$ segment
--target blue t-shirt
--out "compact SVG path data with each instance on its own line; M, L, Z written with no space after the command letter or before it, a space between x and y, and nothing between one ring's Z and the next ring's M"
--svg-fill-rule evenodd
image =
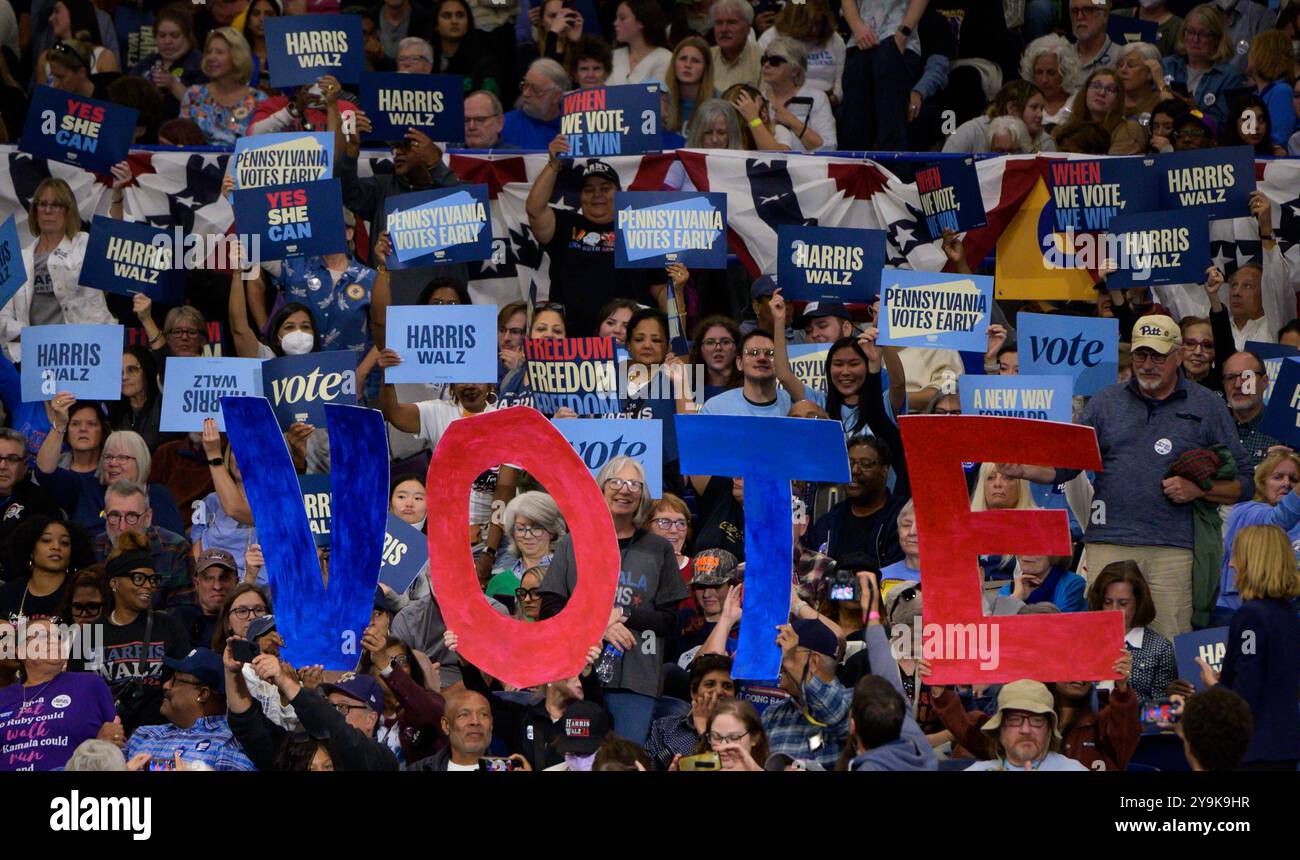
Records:
M322 351L348 349L363 353L370 348L369 312L373 287L377 272L353 259L336 280L320 256L287 258L281 264L279 280L286 301L297 301L309 307L320 335Z
M743 386L722 393L706 401L700 414L769 417L787 417L792 405L790 395L778 386L775 400L766 404L756 403L745 397Z
M500 139L505 142L516 145L525 150L546 150L551 142L560 132L561 121L559 117L549 123L532 119L516 108L506 113Z

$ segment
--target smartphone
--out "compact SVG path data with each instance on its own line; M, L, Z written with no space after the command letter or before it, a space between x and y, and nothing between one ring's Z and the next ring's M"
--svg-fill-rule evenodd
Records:
M522 770L522 766L517 762L509 758L501 757L480 757L479 762L479 769L482 771L494 771L494 772Z
M810 97L800 97L796 96L789 99L786 103L786 108L806 125L810 119L813 106L813 99ZM796 108L803 108L802 113Z
M1190 94L1186 82L1174 82L1169 84L1170 91L1176 95L1186 97Z
M720 762L719 755L715 752L700 754L682 757L677 765L680 771L715 771L720 770Z
M247 663L251 662L260 654L260 650L256 642L249 641L241 639L233 639L231 642L231 650L232 658L240 663Z
M855 601L860 599L859 586L856 576L851 571L837 570L830 581L829 598L835 601Z
M1162 698L1153 702L1144 708L1142 712L1142 722L1147 723L1157 723L1172 724L1178 722L1181 716L1181 708L1175 708L1173 704L1169 698Z

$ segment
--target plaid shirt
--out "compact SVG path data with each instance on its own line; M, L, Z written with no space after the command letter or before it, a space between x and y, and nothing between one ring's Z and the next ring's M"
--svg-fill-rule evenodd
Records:
M660 769L667 770L675 755L687 756L695 753L702 736L696 731L691 712L682 715L665 717L652 723L645 749L647 753Z
M156 608L161 609L194 604L193 582L195 561L191 549L191 543L185 537L154 525L146 531L150 541L150 551L154 558L154 571L163 576L163 583L155 594L154 603ZM94 549L97 560L101 563L105 562L112 549L112 542L106 532L102 532L94 537Z
M770 750L769 754L785 753L794 758L816 760L829 771L836 766L848 735L852 692L836 680L827 683L810 673L803 687L803 698L810 716L822 725L813 724L804 715L800 702L792 697L768 707L763 714L763 724L768 737ZM811 746L819 735L821 740L816 747Z
M1251 475L1266 455L1271 446L1284 444L1277 439L1261 432L1259 428L1265 418L1262 411L1255 418L1245 423L1235 423L1239 440L1246 453L1248 460L1246 467Z
M255 771L256 768L235 739L224 716L200 717L188 730L170 724L141 726L132 734L125 751L126 759L143 752L152 755L150 769L171 770L175 769L175 754L178 750L186 764L201 762L215 771Z

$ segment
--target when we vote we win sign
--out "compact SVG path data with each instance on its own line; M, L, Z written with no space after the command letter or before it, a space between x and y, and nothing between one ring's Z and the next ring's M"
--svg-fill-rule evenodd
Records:
M1138 158L1111 158L1096 160L1055 160L1049 165L1047 180L1051 196L1052 228L1055 232L1096 232L1108 230L1112 219L1122 213L1128 214L1153 211L1158 205L1158 187L1143 175L1144 171L1154 165L1154 160Z
M561 128L569 146L568 156L576 158L657 152L661 146L659 123L659 98L657 85L640 84L575 90L564 94Z

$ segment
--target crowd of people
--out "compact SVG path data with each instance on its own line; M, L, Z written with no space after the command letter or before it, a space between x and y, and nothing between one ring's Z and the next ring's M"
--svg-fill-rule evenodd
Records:
M1279 250L1270 202L1258 191L1240 217L1258 229L1259 256L1205 272L1204 283L1117 291L1099 281L1095 301L996 301L983 355L878 344L877 305L788 302L774 274L614 269L614 195L623 185L611 165L592 159L579 171L580 205L555 207L558 182L572 166L560 127L561 95L574 87L658 82L667 148L1138 154L1248 144L1261 156L1300 155L1296 77L1300 3L1146 1L1117 10L1110 0L828 0L751 5L745 0L505 0L397 0L341 9L325 0L217 0L209 4L0 0L0 121L15 140L34 83L138 109L137 144L222 147L263 132L332 131L345 208L347 252L187 273L186 302L165 308L79 284L89 232L69 183L51 174L30 191L22 237L27 280L0 311L0 632L33 647L0 655L0 770L1122 770L1141 764L1143 746L1176 739L1179 762L1198 770L1295 770L1300 759L1300 453L1260 430L1271 372L1250 342L1300 346L1299 275ZM638 459L614 456L594 475L608 511L564 511L528 471L503 463L472 482L467 533L485 602L523 625L563 612L580 576L566 518L609 515L621 554L617 601L580 674L516 690L464 658L425 568L405 592L379 585L353 672L290 665L244 473L214 420L190 434L162 431L162 383L169 358L219 355L263 359L345 350L355 354L360 402L383 412L391 455L388 512L427 534L429 457L453 423L528 399L527 339L610 337L623 349L635 388L661 373L679 388L670 412L840 421L848 454L849 484L794 483L789 619L772 633L779 678L735 678L746 556L744 481L735 476L683 474L676 438L665 432L659 496ZM1069 512L1073 555L982 555L977 562L987 616L1116 611L1124 618L1111 679L1022 678L1005 684L932 685L932 658L898 646L923 619L921 543L907 468L928 453L903 447L900 417L959 415L965 377L1018 374L1017 311L1119 320L1118 378L1090 397L1075 397L1074 421L1095 430L1103 468L1094 472L1009 463L965 463L972 511L1054 509ZM384 339L389 306L472 304L464 264L390 268L384 205L395 195L461 184L444 159L447 143L469 149L546 151L549 159L527 195L527 225L549 263L550 296L499 306L496 378L447 385L386 383L382 373L402 360ZM266 18L322 11L362 16L366 69L464 76L464 140L437 143L415 128L391 145L392 171L364 175L358 164L369 120L334 76L287 91L269 85ZM32 326L117 322L127 327L119 400L22 399L22 332ZM296 422L283 435L299 474L329 474L326 428ZM1176 637L1225 626L1223 661L1179 672ZM125 161L99 180L112 188L108 217L124 219L124 195L139 180ZM89 652L70 657L37 647L62 625L76 625ZM827 348L819 382L794 371L795 344ZM1154 23L1156 42L1113 42L1110 23ZM946 232L940 245L953 271L971 273L961 235ZM673 352L675 320L684 324L690 351ZM693 368L705 390L685 393Z

